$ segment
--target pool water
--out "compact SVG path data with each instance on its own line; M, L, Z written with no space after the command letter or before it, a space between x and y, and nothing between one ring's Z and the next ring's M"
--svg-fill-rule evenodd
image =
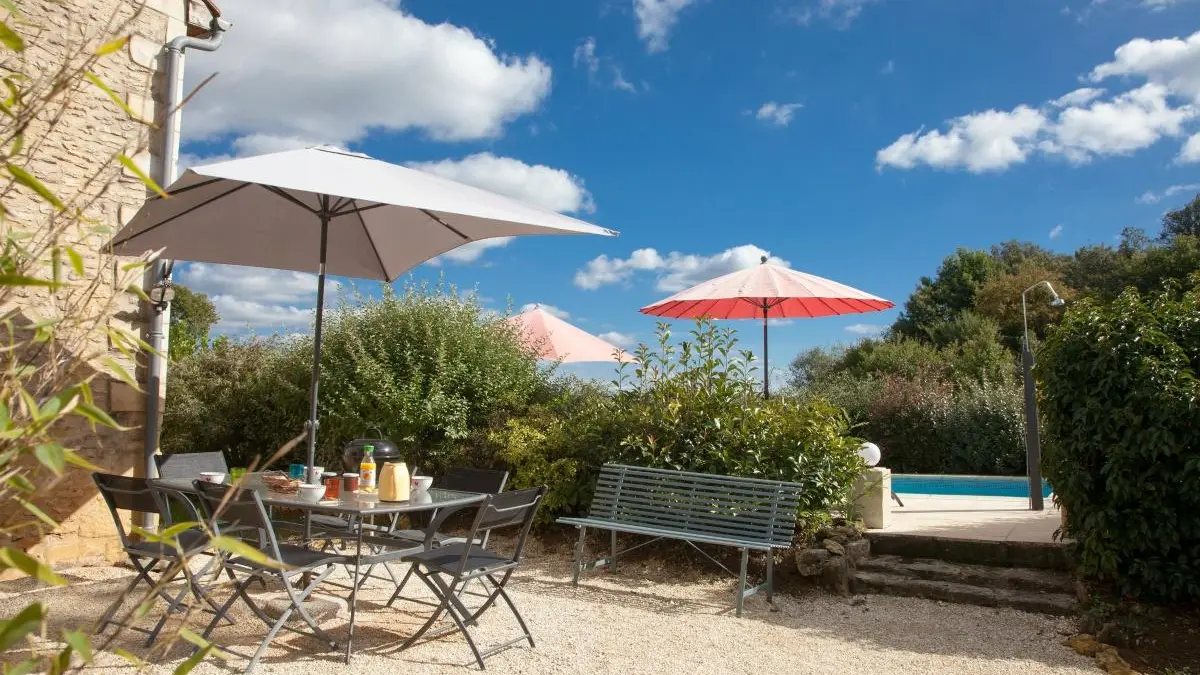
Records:
M957 476L901 474L892 474L892 491L901 494L915 494L980 496L1029 497L1029 483L1027 477ZM1050 485L1043 480L1042 491L1045 498L1051 494Z

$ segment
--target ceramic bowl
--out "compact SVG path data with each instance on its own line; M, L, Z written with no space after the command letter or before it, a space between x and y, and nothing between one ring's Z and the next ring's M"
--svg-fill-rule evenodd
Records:
M432 486L433 478L429 476L413 476L411 479L411 487L412 491L421 492L425 492Z
M201 481L217 484L223 483L225 479L226 475L224 472L219 472L207 471L205 472L201 472L199 476Z
M309 503L318 503L324 496L326 487L322 484L315 484L305 483L298 486L298 493L299 500Z

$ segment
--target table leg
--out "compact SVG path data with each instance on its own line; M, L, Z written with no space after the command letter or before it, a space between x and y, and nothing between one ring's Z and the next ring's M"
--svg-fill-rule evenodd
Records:
M349 665L352 649L352 643L356 614L356 604L359 582L359 567L361 559L363 536L363 522L360 521L357 532L356 547L356 553L354 564L353 580L350 601L350 618L347 639L345 663Z

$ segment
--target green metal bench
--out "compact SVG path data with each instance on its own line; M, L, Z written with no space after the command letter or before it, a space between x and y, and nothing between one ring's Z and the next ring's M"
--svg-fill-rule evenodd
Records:
M764 590L770 603L773 595L773 549L791 547L802 487L795 483L609 464L602 467L588 516L559 518L556 522L575 526L580 530L574 557L573 584L577 585L581 574L605 565L615 572L619 555L664 538L684 541L732 575L732 571L697 547L696 543L737 547L741 553L739 581L735 592L737 616L741 617L745 598ZM587 528L611 531L611 548L609 556L590 562L584 560L584 545ZM746 585L748 557L751 550L766 552L766 582L753 588ZM653 538L623 551L617 550L617 533L649 536Z

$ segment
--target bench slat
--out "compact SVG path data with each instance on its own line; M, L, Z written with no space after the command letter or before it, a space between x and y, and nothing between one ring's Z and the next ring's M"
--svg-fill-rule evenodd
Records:
M699 543L745 547L757 550L764 550L770 548L783 548L790 545L790 541L782 544L773 543L769 544L760 541L711 536L699 534L660 529L629 524L616 523L588 518L579 518L563 517L555 521L562 524L577 525L606 529L633 534L639 534L649 536L659 536L672 539L687 540Z
M629 496L625 496L618 502L612 502L600 505L594 504L589 514L609 517L624 506L625 510L638 509L653 511L668 510L674 513L693 515L700 518L717 520L732 519L759 526L785 525L795 520L785 512L772 512L770 503L758 505L750 505L743 503L730 503L708 502L694 503Z
M782 493L800 494L804 487L794 483L781 482L769 483L762 481L751 484L745 484L734 481L709 481L687 478L665 476L661 474L645 474L638 472L619 473L602 471L598 480L599 484L620 482L623 486L648 485L654 486L665 485L696 487L700 489L729 490L743 494L772 495Z

